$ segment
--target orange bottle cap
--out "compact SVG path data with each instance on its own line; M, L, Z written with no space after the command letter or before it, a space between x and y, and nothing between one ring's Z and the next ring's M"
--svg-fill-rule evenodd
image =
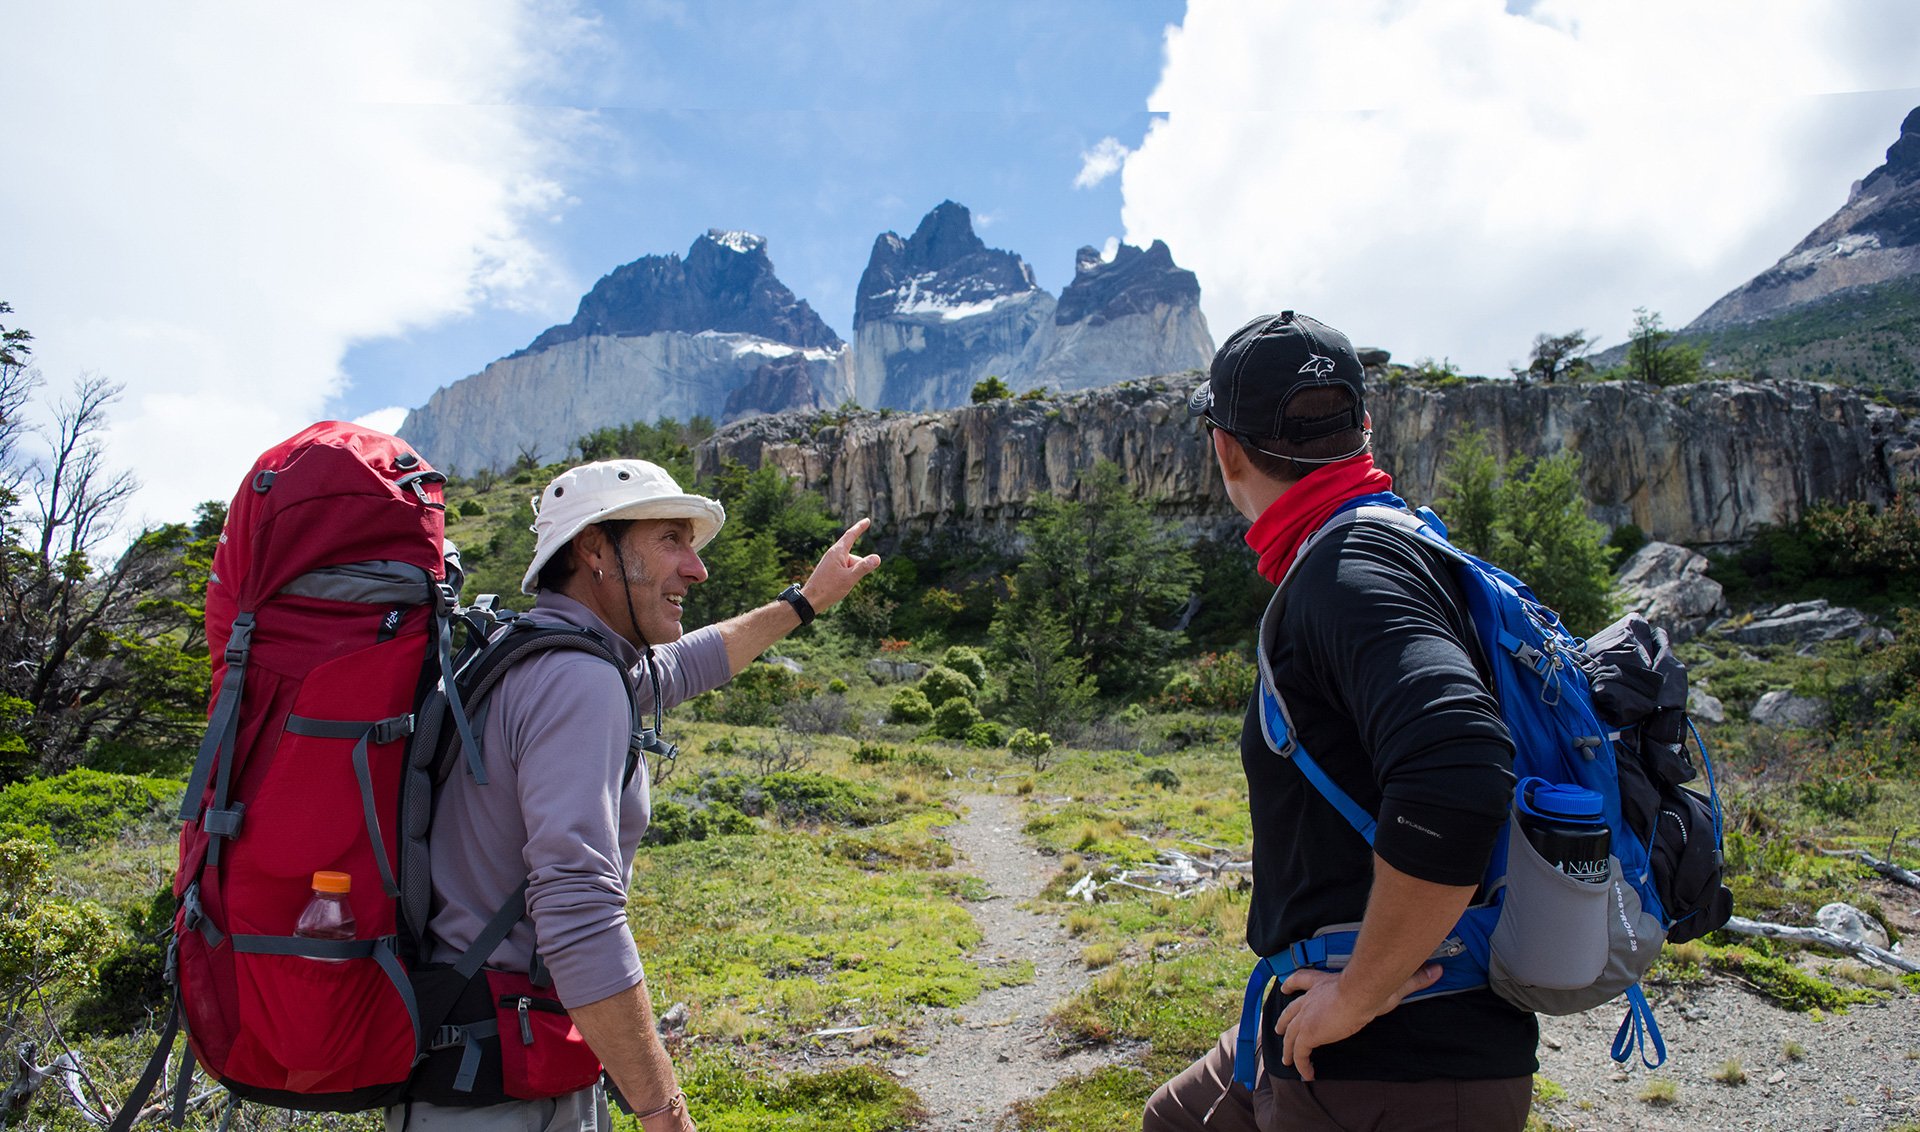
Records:
M319 892L345 894L351 891L351 874L329 871L316 871L312 877L312 890Z

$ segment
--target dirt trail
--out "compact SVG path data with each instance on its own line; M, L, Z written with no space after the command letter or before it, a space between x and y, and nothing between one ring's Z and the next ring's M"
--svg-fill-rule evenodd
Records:
M968 1005L935 1013L915 1039L929 1051L923 1056L898 1059L892 1066L923 1100L931 1114L923 1126L931 1131L992 1128L1011 1103L1045 1092L1062 1079L1121 1059L1130 1051L1112 1046L1062 1055L1062 1044L1045 1028L1049 1009L1084 986L1088 975L1079 961L1079 948L1053 919L1021 909L1017 904L1040 893L1055 867L1022 836L1018 801L999 795L968 795L959 800L968 808L964 817L946 829L946 838L966 862L958 866L984 879L991 894L988 900L968 905L985 935L973 957L981 965L1011 965L1029 959L1035 973L1031 983L992 990Z

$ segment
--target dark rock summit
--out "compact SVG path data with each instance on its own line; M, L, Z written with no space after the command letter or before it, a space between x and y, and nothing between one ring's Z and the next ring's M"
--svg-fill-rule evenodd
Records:
M1054 316L1055 325L1083 322L1095 327L1128 315L1145 314L1158 306L1197 305L1201 294L1196 274L1175 265L1168 245L1157 239L1145 250L1126 244L1119 245L1111 262L1104 262L1098 249L1082 246L1076 257L1076 278L1062 291Z
M836 348L843 343L810 307L776 277L763 237L715 229L695 240L685 257L648 255L618 268L598 281L582 300L573 321L547 330L516 356L536 353L561 343L591 336L639 336L663 332L698 333L705 331L744 333L802 348Z
M891 230L876 238L868 264L859 282L854 320L855 333L868 322L895 315L946 315L1004 297L1038 291L1029 266L1012 252L989 248L974 230L968 208L946 200L925 216L911 236L904 240Z

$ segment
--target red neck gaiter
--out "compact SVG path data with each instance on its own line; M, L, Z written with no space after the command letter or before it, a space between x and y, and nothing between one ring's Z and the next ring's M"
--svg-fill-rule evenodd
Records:
M1247 544L1259 555L1258 573L1277 585L1283 579L1301 544L1333 515L1340 505L1358 496L1392 490L1391 476L1375 468L1371 453L1315 470L1289 488L1255 521L1245 536Z

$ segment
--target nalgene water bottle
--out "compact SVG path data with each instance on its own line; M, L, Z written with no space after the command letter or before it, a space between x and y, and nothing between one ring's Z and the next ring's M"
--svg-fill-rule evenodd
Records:
M300 915L293 934L297 937L320 940L353 940L356 935L356 922L347 898L351 887L351 875L339 872L319 871L312 874L312 896ZM320 961L338 962L343 960L328 958Z
M1522 831L1541 857L1572 879L1595 885L1606 885L1609 874L1610 832L1605 823L1602 796L1594 791L1572 785L1552 784L1536 778L1521 783L1520 819Z

